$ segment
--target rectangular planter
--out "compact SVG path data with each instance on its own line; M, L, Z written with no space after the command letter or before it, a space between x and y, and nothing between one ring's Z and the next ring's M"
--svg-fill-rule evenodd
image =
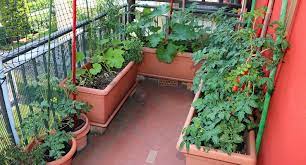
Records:
M143 60L138 70L139 74L146 76L160 78L176 80L186 82L193 82L193 79L195 75L197 68L194 64L192 60L192 53L178 53L173 62L169 64L162 62L159 61L156 56L156 49L144 47L143 50Z
M254 131L250 131L248 134L247 140L246 144L247 144L247 154L231 153L230 155L220 150L218 150L212 149L207 152L203 150L198 150L196 146L194 145L190 145L190 149L188 152L185 147L181 150L179 150L180 143L184 140L183 139L184 134L181 134L178 141L176 148L185 155L186 159L186 165L231 165L235 164L246 165L255 165L256 163L256 158L255 139L255 135ZM191 107L183 128L184 128L188 127L191 123L192 119L196 113L195 109L191 106ZM193 101L197 100L200 96L201 90L199 90L196 94ZM202 85L201 83L200 87L200 89Z
M137 66L134 62L130 62L112 81L104 90L90 88L78 86L77 89L78 90L77 99L78 100L86 102L92 106L92 108L90 112L86 114L90 120L90 124L95 126L102 127L107 127L112 119L119 110L122 105L135 88L136 84L137 70Z

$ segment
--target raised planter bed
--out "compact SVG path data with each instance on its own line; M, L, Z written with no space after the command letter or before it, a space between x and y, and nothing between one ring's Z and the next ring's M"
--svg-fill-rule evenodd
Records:
M176 148L185 155L186 159L186 165L229 165L233 164L248 165L255 165L256 163L256 158L255 139L255 135L254 131L250 131L246 139L246 145L247 151L246 149L246 154L232 153L230 155L220 150L218 150L212 149L207 152L202 149L202 150L196 149L198 148L194 145L190 145L190 149L188 152L185 147L181 150L179 150L180 145L183 140L183 138L184 134L181 134L178 141ZM195 116L196 110L191 106L186 120L183 128L184 128L188 127L191 123L193 117ZM196 94L193 101L197 100L200 97L201 91L200 89Z
M135 89L136 85L137 70L137 66L134 62L130 62L112 81L104 90L90 88L79 86L77 88L78 93L76 99L81 101L86 102L92 106L92 108L90 112L86 114L90 121L91 125L104 128L108 126L110 122L115 115L117 113L124 102L133 91Z
M192 60L192 53L178 53L173 62L169 64L162 62L159 61L156 56L156 49L144 47L143 50L143 60L138 69L138 74L146 76L159 78L176 80L186 82L193 82L193 79L195 75L197 68L194 64Z

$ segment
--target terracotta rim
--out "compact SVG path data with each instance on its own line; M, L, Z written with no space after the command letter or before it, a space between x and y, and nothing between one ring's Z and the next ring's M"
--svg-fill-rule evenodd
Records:
M154 53L155 55L156 51L156 48L143 47L142 50L143 52ZM187 57L189 58L192 57L193 53L187 52L181 52L177 53L178 56Z
M59 165L63 164L68 161L71 160L75 153L77 148L76 143L76 141L73 137L71 140L72 143L70 151L65 155L61 158L57 160L51 162L47 162L48 165Z
M248 162L252 164L256 164L256 160L255 139L255 135L254 131L250 131L248 134L248 141L247 141L249 148L248 146L247 154L231 153L230 157L227 153L225 153L220 150L212 149L207 152L206 152L202 150L198 150L196 146L194 145L190 145L190 149L188 152L185 147L181 150L179 149L180 145L183 140L183 138L184 134L181 133L178 141L176 146L177 150L183 153L208 158L230 162L236 163L240 161L241 162L243 163ZM191 122L195 112L195 108L191 105L187 118L183 127L183 129L187 127ZM201 93L201 89L199 90L195 95L193 102L199 98ZM202 80L199 87L199 89L203 88L202 87L203 83Z
M83 113L79 116L85 121L85 125L80 129L74 132L72 132L73 135L76 140L78 140L87 135L90 129L90 126L88 117L84 114Z

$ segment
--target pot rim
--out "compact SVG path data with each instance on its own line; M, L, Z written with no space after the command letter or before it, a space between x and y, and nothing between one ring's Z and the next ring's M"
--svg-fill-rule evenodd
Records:
M178 51L177 56L191 58L193 54L192 52L179 52ZM156 54L156 50L158 49L155 48L143 47L142 50L143 52L152 53Z
M76 131L72 132L73 135L76 140L77 140L85 136L86 136L90 129L89 119L88 118L85 114L81 113L80 118L82 118L85 122L84 126L80 129Z

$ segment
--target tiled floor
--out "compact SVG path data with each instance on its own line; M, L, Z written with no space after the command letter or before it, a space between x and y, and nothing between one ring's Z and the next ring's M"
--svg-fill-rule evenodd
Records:
M120 111L113 120L109 127L103 135L99 136L90 136L87 148L77 155L73 163L77 165L148 165L152 164L157 165L185 165L185 160L183 155L177 151L175 147L181 130L188 112L191 102L193 98L193 94L185 88L181 87L176 88L172 87L159 87L154 81L145 80L138 85L137 89L145 91L146 95L144 104L141 103L134 98L133 97L129 98Z

